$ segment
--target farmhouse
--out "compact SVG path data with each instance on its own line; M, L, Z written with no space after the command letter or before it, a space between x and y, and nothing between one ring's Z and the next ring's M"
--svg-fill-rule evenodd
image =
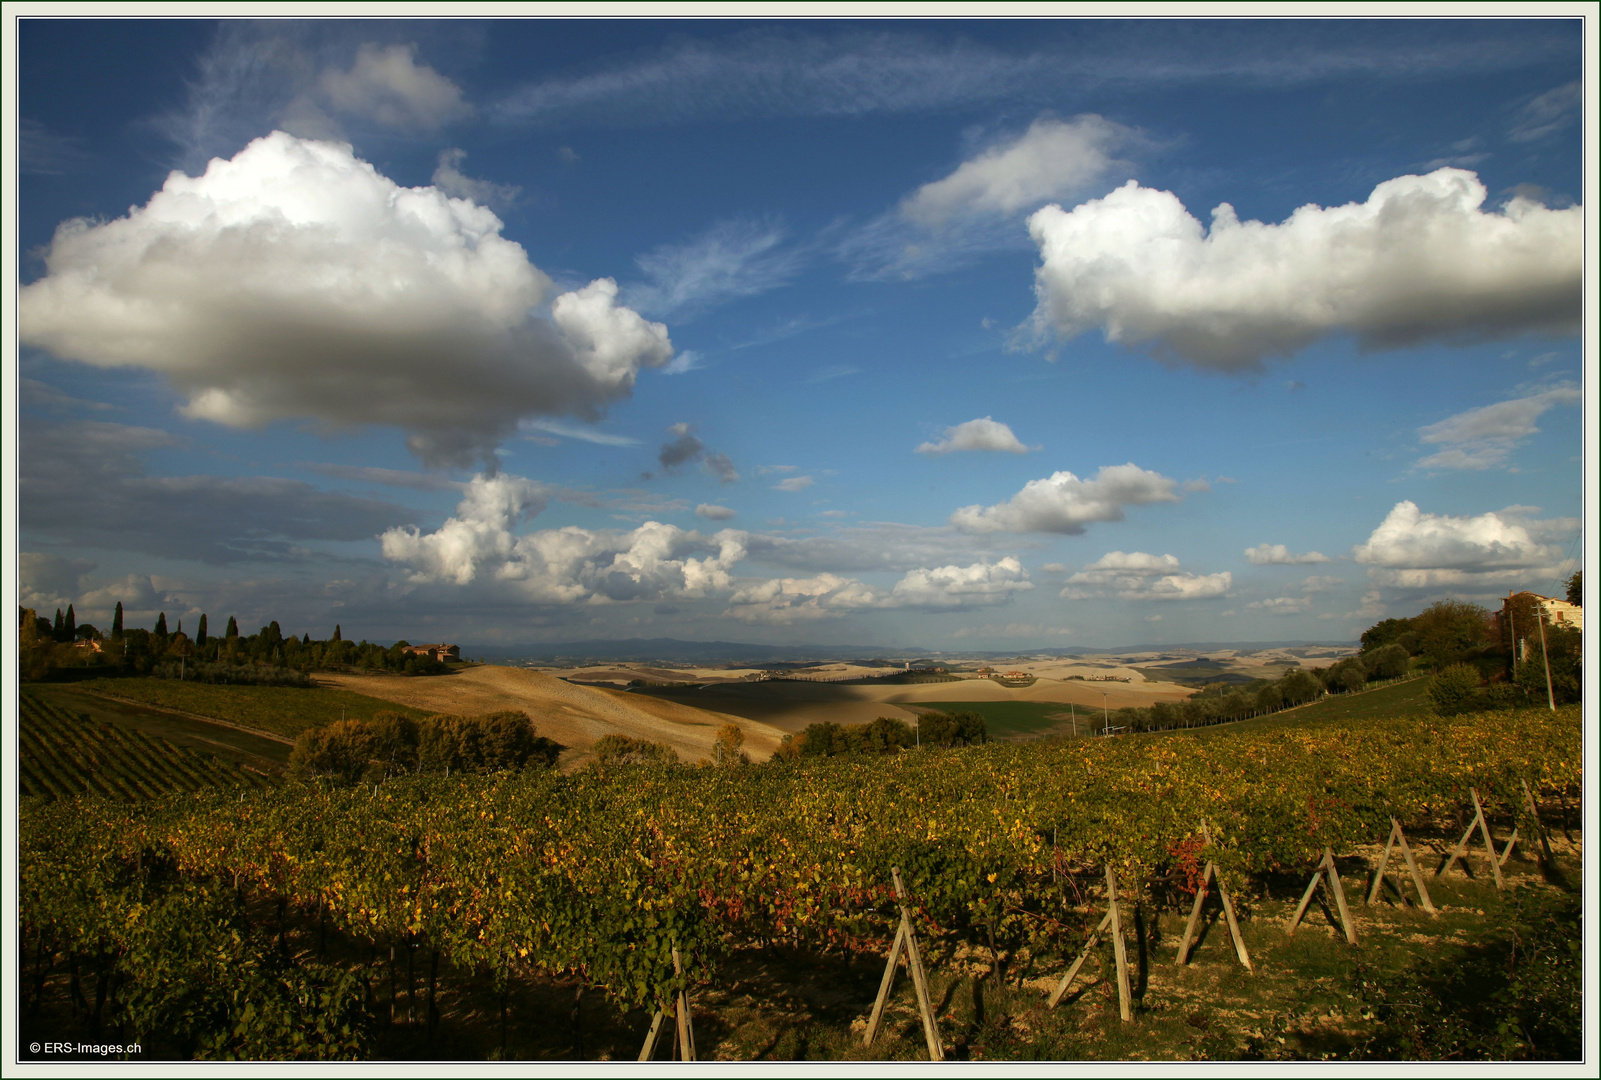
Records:
M435 644L407 645L403 647L403 652L409 656L423 656L443 662L460 660L460 650L458 645L452 644L439 643Z
M1560 599L1552 598L1529 592L1510 594L1504 601L1500 616L1503 620L1507 618L1507 613L1513 603L1521 599L1527 602L1531 601L1538 604L1545 617L1547 625L1569 627L1582 631L1583 625L1581 607Z

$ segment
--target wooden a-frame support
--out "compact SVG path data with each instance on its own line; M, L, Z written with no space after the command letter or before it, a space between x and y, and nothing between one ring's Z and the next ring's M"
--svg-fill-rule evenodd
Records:
M1048 1000L1048 1008L1055 1008L1067 992L1080 969L1103 934L1110 928L1114 950L1120 1017L1125 1022L1132 1018L1132 996L1129 979L1126 949L1122 931L1122 915L1115 874L1109 862L1106 868L1108 899L1108 911Z
M697 1061L687 990L681 990L675 996L673 1007L680 1061ZM653 1060L659 1039L665 1027L666 1013L659 1009L654 1016L638 1061L643 1062ZM679 951L675 945L671 951L676 976L682 977L683 969Z
M1470 788L1475 810L1474 816L1458 844L1446 862L1434 875L1436 879L1449 871L1458 859L1462 859L1466 868L1466 857L1475 829L1479 831L1487 853L1497 889L1504 889L1505 885L1500 868L1506 857L1498 854L1484 815L1477 788ZM1510 856L1511 846L1510 841L1505 855Z
M1534 823L1541 846L1541 860L1546 867L1554 867L1554 857L1550 847L1548 834L1539 816L1538 810L1526 780L1520 780L1525 798L1525 806ZM1499 857L1499 866L1505 866L1515 845L1519 838L1519 830L1515 827L1505 847Z
M1384 854L1376 872L1371 889L1366 900L1366 905L1371 906L1378 900L1387 881L1387 872L1393 848L1398 844L1423 908L1431 914L1438 915L1414 856L1397 819L1392 816L1392 830L1386 843ZM1403 891L1398 881L1389 882L1399 898L1405 899Z
M1254 967L1247 952L1228 891L1216 869L1215 861L1207 860L1196 894L1195 901L1178 950L1177 961L1181 966L1187 964L1191 947L1194 943L1200 915L1209 891L1209 882L1216 882L1231 938L1240 961L1246 969L1254 974ZM1212 840L1208 826L1203 818L1201 826L1203 836L1207 844L1211 846Z
M1349 944L1356 945L1358 941L1353 922L1349 914L1332 849L1326 845L1324 856L1317 866L1287 931L1287 935L1293 935L1307 909L1318 886L1321 882L1334 898L1343 931Z
M943 1062L944 1054L915 934L914 924L898 868L891 869L901 916L894 941L864 1037L864 1047L870 1047L879 1029L903 952L912 978L930 1060Z

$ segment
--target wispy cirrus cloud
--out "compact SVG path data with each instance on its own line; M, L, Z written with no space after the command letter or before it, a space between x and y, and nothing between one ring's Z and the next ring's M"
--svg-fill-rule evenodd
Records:
M806 251L788 243L786 231L779 223L734 219L717 223L699 234L679 242L659 246L635 259L646 281L628 286L625 294L630 305L643 312L684 321L721 304L781 287L791 281L803 268L809 257Z
M1292 30L1268 39L1229 26L1153 25L1087 29L1071 36L1036 34L1024 45L992 44L964 36L903 30L851 31L834 34L760 28L707 39L683 39L583 71L552 74L522 85L484 107L493 122L556 129L584 126L638 127L760 117L855 116L943 111L1007 102L1026 106L1084 99L1112 85L1181 85L1215 80L1281 87L1344 78L1413 80L1437 73L1505 70L1538 63L1572 48L1568 40L1554 33L1485 33L1466 40L1445 41L1402 27L1383 45L1314 41Z
M1541 415L1555 406L1579 404L1582 399L1580 388L1576 384L1564 382L1544 391L1465 411L1419 429L1420 440L1427 444L1441 445L1442 449L1419 460L1414 467L1418 469L1449 469L1484 470L1504 465L1514 450L1539 429L1536 424Z

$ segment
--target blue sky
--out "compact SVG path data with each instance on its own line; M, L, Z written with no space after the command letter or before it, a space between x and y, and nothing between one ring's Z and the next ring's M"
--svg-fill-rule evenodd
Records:
M1578 564L1583 458L1581 25L1576 21L158 21L23 20L17 36L19 601L101 623L120 599L130 618L279 620L287 632L488 644L637 636L995 649L1210 640L1342 639L1447 595L1486 603L1514 587L1550 592Z

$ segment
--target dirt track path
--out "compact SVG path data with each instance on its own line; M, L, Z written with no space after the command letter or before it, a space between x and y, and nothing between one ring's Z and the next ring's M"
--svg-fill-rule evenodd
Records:
M603 736L614 733L670 744L685 762L709 758L718 728L734 722L745 734L744 750L755 760L766 760L778 746L785 732L761 722L650 697L601 688L576 685L544 673L520 668L484 666L463 669L445 677L409 678L388 675L318 674L317 682L427 711L470 715L510 709L528 712L540 733L583 755Z

